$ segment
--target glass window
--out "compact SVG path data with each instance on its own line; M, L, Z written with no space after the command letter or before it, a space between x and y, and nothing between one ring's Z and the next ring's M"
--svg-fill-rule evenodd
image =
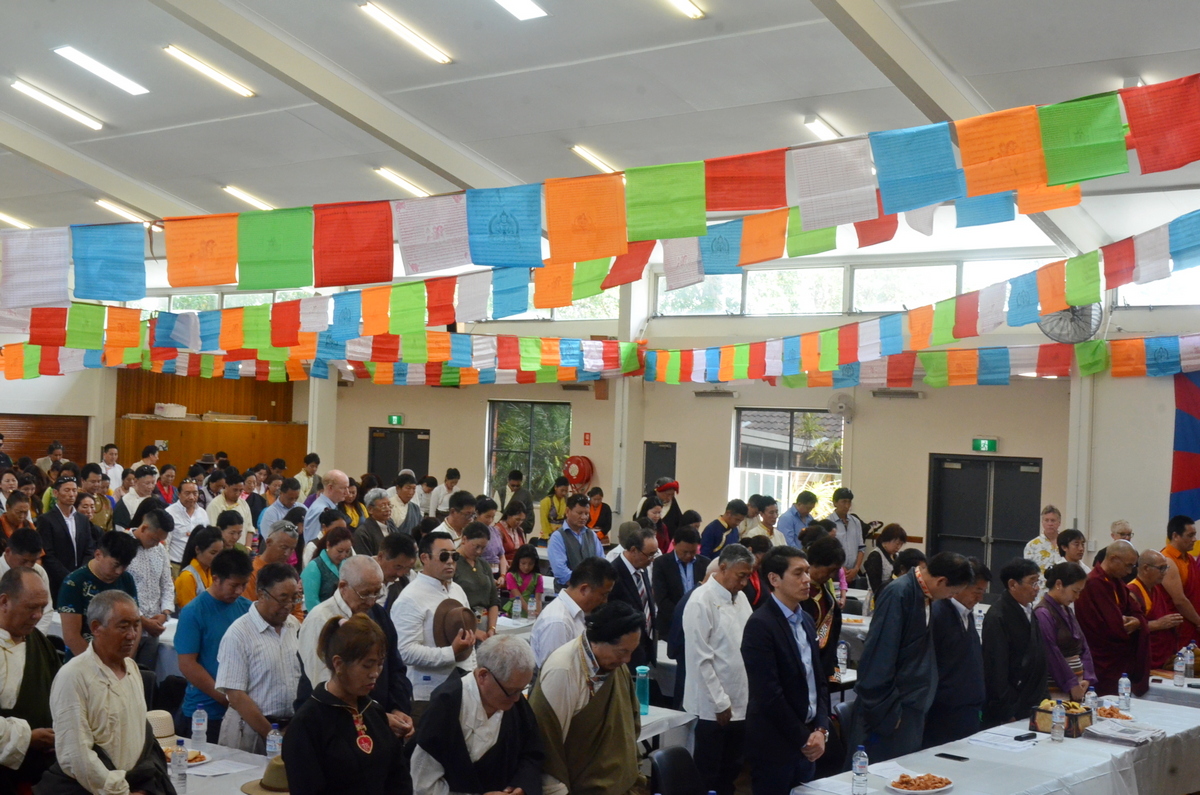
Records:
M742 311L742 274L731 275L710 275L701 283L671 291L666 290L665 277L659 277L658 286L657 313L661 315L676 315L737 314Z
M1118 289L1118 305L1145 306L1200 305L1200 268L1177 271L1167 278L1141 285L1133 284L1124 285Z
M219 296L215 294L187 294L183 295L176 295L171 297L171 312L190 311L198 311L215 310L219 308Z
M298 290L286 290L275 292L275 302L283 302L302 299L312 297L315 293L310 289L302 289Z
M974 261L963 262L962 289L963 293L978 290L996 283L1006 281L1015 277L1035 270L1052 260L1030 259L1022 260Z
M614 319L619 316L619 286L604 291L597 295L576 301L571 306L558 308L553 310L553 317L557 320L575 320Z
M737 409L734 444L736 456L730 479L730 498L758 494L775 497L783 511L801 490L811 490L826 504L841 481L843 430L843 418L823 411L752 409Z
M856 268L854 272L854 310L862 312L898 311L907 308L911 309L956 296L956 265L936 265L881 268Z
M223 308L232 308L250 306L254 306L272 303L273 296L272 293L244 293L232 292L223 295Z
M747 299L746 313L752 315L797 314L838 314L842 313L843 287L843 268L814 268L783 270L760 270L748 272Z
M526 486L537 501L549 492L570 453L571 403L500 401L489 401L489 412L487 452L489 465L488 494L504 487L508 472L515 469L524 473Z
M129 308L138 308L142 310L142 320L149 318L153 313L161 311L169 311L170 298L166 296L148 296L144 298L136 301L125 302L125 306Z

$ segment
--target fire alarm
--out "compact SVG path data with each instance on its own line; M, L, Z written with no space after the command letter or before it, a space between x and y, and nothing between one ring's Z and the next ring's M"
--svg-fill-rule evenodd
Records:
M584 433L583 438L583 442L584 446L590 446L591 442L591 433Z

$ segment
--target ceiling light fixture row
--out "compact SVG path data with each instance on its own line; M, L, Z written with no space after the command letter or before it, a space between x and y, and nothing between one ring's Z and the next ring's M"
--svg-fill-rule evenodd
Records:
M16 80L12 84L13 88L43 104L96 131L102 130L103 126L101 122L51 95L20 80Z
M21 229L31 229L32 226L4 213L0 213L0 221L8 225Z
M532 0L496 0L496 2L520 21L524 21L547 16L547 12L544 10Z
M255 96L255 92L228 76L173 45L169 45L163 48L165 52L191 68L199 72L219 84L243 97L249 98Z
M381 167L374 170L376 174L390 181L416 197L427 197L431 195L429 192L421 188L390 169L385 167Z
M160 223L156 221L150 221L127 208L105 199L98 199L95 203L101 207L131 222L140 223L145 227L153 230L157 232L163 232L162 227Z
M618 169L615 168L604 161L588 149L580 145L573 145L570 148L573 153L590 164L598 170L604 173L616 173Z
M233 196L249 204L259 210L268 211L276 209L273 206L268 204L257 197L232 185L225 185L223 190Z
M835 129L819 115L815 114L809 114L804 117L804 126L817 137L820 141L829 141L842 137L840 132Z
M149 93L148 89L74 48L69 46L64 46L54 50L55 53L132 95L140 95Z
M453 61L447 54L376 4L368 2L358 6L370 17L429 58L440 64L448 64Z
M667 0L671 5L687 17L696 20L705 18L705 14L702 10L689 0Z

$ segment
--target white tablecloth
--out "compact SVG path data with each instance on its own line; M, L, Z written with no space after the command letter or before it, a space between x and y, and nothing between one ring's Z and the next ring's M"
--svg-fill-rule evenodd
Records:
M216 776L199 776L189 771L187 795L232 795L240 792L243 784L260 779L267 765L267 757L247 753L236 749L205 743L201 749L205 755L214 760L225 760L252 765L250 770ZM203 769L203 764L193 769Z
M1200 687L1175 687L1171 677L1152 677L1149 690L1143 698L1151 701L1200 708ZM1186 680L1186 684L1200 685L1200 678L1191 678ZM1163 679L1155 683L1154 679Z
M503 635L511 635L521 637L528 639L531 634L535 619L529 618L513 619L502 615L497 619L496 634Z
M169 675L181 676L178 664L178 657L174 645L174 636L178 622L176 618L170 618L163 632L159 637L158 659L156 669L157 680L161 682ZM61 614L55 613L52 617L49 634L62 638Z
M638 741L646 741L660 736L660 747L685 746L690 752L694 745L694 733L697 720L696 716L683 712L650 705L648 714L641 716L641 730Z

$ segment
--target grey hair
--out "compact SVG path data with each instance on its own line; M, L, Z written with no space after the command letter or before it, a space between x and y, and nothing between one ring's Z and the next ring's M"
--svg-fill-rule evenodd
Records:
M128 603L137 609L137 602L129 595L122 590L113 589L104 591L93 597L87 608L86 617L88 626L97 621L102 626L107 625L117 604L122 603Z
M363 500L363 504L369 509L376 502L381 499L385 500L389 499L386 491L381 488L373 488L368 492Z
M372 573L377 574L382 580L382 569L373 556L367 555L354 555L344 560L339 570L339 578L351 587L356 589L361 586L368 576Z
M509 635L494 635L479 646L476 652L476 667L485 668L493 674L498 681L506 685L519 673L532 674L536 666L535 658L531 647L525 639Z
M1110 534L1114 534L1123 529L1133 531L1132 527L1128 521L1123 519L1118 519L1111 524L1110 529Z
M275 535L281 533L286 534L295 539L298 539L299 535L296 525L291 522L284 520L279 520L270 526L267 538L273 537Z
M721 551L718 560L722 566L727 567L744 563L753 566L755 560L754 556L747 547L740 544L727 544Z

